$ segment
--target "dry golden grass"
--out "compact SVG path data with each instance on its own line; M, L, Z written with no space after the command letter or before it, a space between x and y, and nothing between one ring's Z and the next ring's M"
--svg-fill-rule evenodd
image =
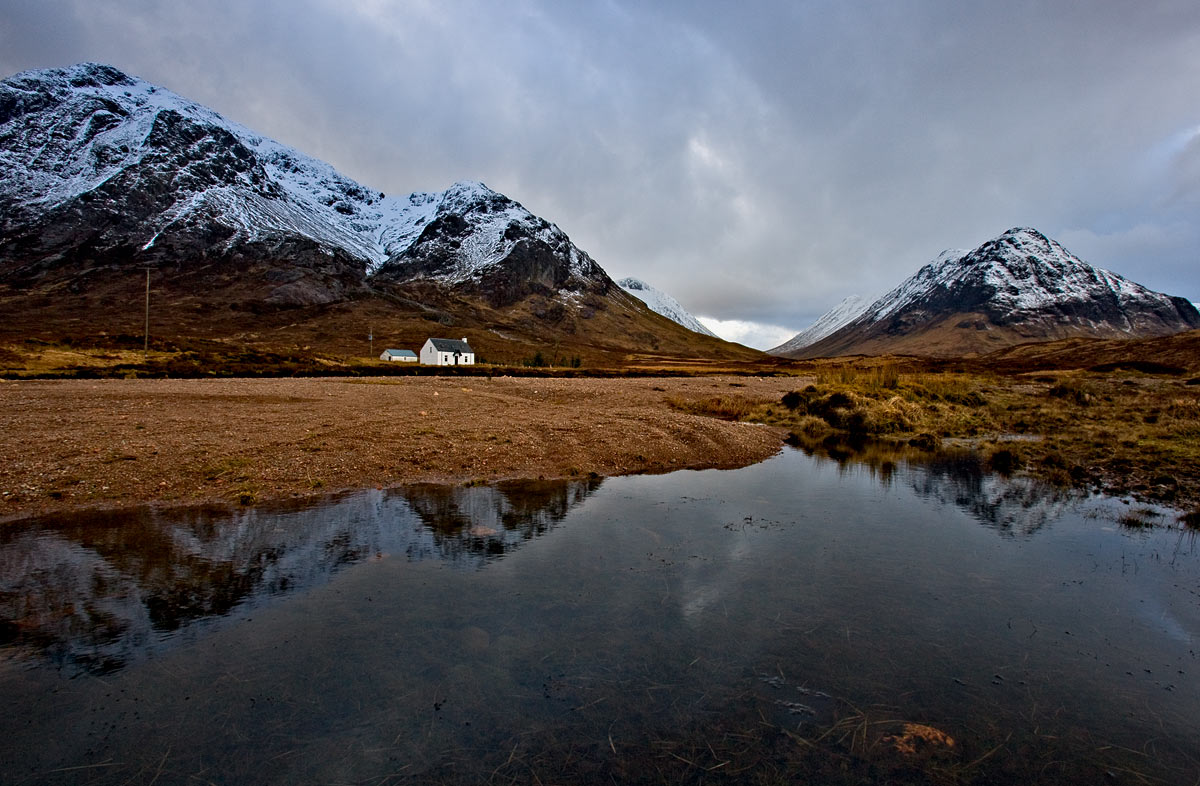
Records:
M142 350L102 348L73 348L58 346L36 346L23 348L13 346L0 348L0 370L28 375L38 375L51 374L66 368L83 367L103 369L165 359L172 353L153 351L145 354Z
M1200 505L1200 387L1172 377L1121 372L1091 373L1082 371L1008 375L985 372L935 372L910 370L898 364L883 363L860 369L848 364L817 370L814 382L773 402L742 400L727 395L705 401L671 402L684 411L783 426L805 440L837 432L932 448L949 441L977 449L994 469L1005 473L1025 471L1062 486L1073 486L1171 503L1188 509Z

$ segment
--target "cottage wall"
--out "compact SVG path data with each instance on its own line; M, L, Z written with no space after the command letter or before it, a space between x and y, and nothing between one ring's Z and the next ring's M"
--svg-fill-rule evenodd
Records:
M474 365L474 352L470 351L464 352L451 352L440 350L435 346L433 339L427 339L420 352L420 363L427 365Z

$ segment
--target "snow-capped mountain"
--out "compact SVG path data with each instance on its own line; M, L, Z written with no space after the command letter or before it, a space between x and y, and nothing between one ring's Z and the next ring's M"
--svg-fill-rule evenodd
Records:
M674 298L636 278L628 277L617 281L619 287L640 300L651 310L694 332L715 337L717 336L709 330L694 316L680 305Z
M798 351L822 339L838 330L856 318L872 303L858 295L849 295L815 321L807 328L780 346L767 350L769 354L785 356L789 353Z
M1098 337L1149 337L1200 327L1200 313L1185 299L1154 292L1117 274L1091 266L1033 228L1015 228L971 251L946 251L841 328L809 346L781 354L793 357L813 357L821 355L907 353L949 356L987 351L1027 341L1083 336Z
M478 182L459 182L446 191L392 197L352 181L327 164L259 134L179 95L106 65L84 64L68 68L23 72L0 83L0 276L23 287L62 274L74 288L85 287L80 268L91 278L113 266L171 265L190 273L215 264L235 273L244 287L259 281L264 301L291 305L333 302L371 281L398 282L420 279L504 303L531 293L549 294L609 291L611 279L555 226Z
M613 288L611 279L587 254L575 246L560 228L534 215L513 200L478 183L458 183L432 200L433 210L419 218L419 232L412 239L393 246L389 257L375 272L375 279L395 282L428 280L481 296L495 306L508 306L531 294L576 296L585 292L604 294Z

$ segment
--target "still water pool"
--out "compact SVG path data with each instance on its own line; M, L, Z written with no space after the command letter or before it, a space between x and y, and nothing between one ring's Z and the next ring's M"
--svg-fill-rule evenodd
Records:
M475 487L423 486L352 494L303 508L126 512L41 520L0 527L0 783L633 783L912 782L917 783L1194 782L1200 772L1200 673L1195 650L1200 628L1200 550L1188 531L1123 527L1120 501L1076 498L986 474L969 456L871 466L788 450L767 462L739 470Z

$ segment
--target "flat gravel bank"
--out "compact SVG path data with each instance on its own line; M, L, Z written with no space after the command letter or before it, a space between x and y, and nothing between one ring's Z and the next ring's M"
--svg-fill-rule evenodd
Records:
M669 403L733 395L750 400L775 401L798 384L796 379L750 378L540 379L534 378L451 378L190 380L77 380L0 382L0 520L83 507L117 507L149 503L182 504L217 500L245 504L347 489L421 482L484 482L502 479L626 474L688 468L738 467L762 460L779 450L785 430L686 414Z

